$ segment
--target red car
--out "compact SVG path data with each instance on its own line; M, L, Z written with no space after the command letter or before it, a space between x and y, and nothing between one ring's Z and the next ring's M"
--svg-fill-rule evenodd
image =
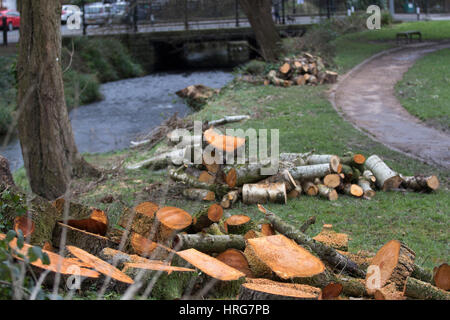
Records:
M20 13L16 11L10 10L3 10L5 11L0 11L0 29L3 29L3 17L6 16L7 18L7 26L9 31L20 28Z

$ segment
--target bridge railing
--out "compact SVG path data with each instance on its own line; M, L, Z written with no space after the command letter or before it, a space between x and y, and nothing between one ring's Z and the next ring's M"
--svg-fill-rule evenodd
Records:
M239 0L128 0L125 8L125 12L113 9L116 4L112 3L111 18L99 24L106 29L125 29L132 28L138 32L142 27L146 31L164 31L173 30L248 26L249 24L246 16L239 4ZM308 24L312 22L312 17L330 17L334 15L346 15L348 0L273 0L272 13L274 21L278 24ZM78 0L87 7L87 1Z

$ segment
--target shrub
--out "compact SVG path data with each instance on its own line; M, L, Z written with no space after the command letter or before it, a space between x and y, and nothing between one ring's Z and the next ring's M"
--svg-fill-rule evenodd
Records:
M266 67L266 63L264 61L256 60L252 60L250 61L242 67L242 69L243 73L247 73L253 75L260 75L264 73Z
M70 70L63 74L65 90L65 97L68 110L72 109L79 106L101 100L102 96L100 92L100 86L99 82L96 77L92 75L79 73L72 70Z

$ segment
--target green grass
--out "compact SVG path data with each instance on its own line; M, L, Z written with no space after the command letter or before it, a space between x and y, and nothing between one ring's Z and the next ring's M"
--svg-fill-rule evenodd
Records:
M445 130L450 130L450 49L444 49L439 51L429 54L418 60L404 75L402 80L396 84L395 88L397 96L405 108L413 115L430 124Z
M347 35L346 38L356 41L390 41L395 42L396 34L398 32L413 30L421 31L423 40L446 40L450 39L450 21L421 21L419 22L407 22L384 27L379 30L368 30L363 32Z

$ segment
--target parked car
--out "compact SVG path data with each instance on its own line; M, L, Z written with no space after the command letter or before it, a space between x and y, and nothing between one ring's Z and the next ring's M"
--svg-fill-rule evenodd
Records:
M97 25L112 24L112 17L111 8L112 6L108 4L104 4L100 2L96 2L98 3L93 3L85 6L85 25Z
M3 29L3 17L6 16L7 18L7 22L6 27L7 27L9 31L20 28L20 13L16 11L10 10L2 10L4 11L0 11L0 29Z
M112 4L111 7L112 22L116 24L119 24L126 23L129 10L129 5L128 3L124 1L120 1Z
M78 7L71 5L63 5L62 8L61 18L61 22L62 24L66 24L69 17L79 10L80 10L79 14L80 14L81 17L83 14L80 9Z

